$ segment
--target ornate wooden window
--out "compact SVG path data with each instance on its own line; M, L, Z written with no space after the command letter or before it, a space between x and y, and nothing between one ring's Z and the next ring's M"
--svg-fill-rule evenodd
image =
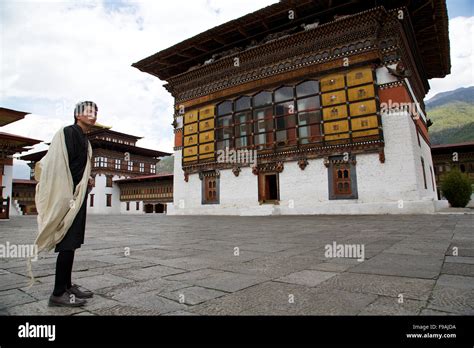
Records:
M253 128L254 136L254 145L257 150L272 148L274 141L274 132L273 134L274 127L273 114L272 97L272 93L268 91L263 91L253 96L253 112L254 130Z
M334 156L329 158L328 174L329 190L329 199L358 199L356 173L356 162L355 157Z
M106 178L106 187L113 187L113 177L111 175L107 175Z
M121 160L119 159L115 159L115 169L117 170L121 170Z
M199 175L202 182L202 204L219 204L219 171L210 171L208 172L201 172Z
M247 96L243 96L235 101L234 127L235 143L235 148L239 149L242 148L247 148L251 147L253 143L252 135L252 119L251 102L251 98Z
M321 108L319 92L319 85L318 81L306 81L296 86L297 107L298 117L298 136L300 144L316 143L322 141L321 128Z
M217 121L216 130L217 150L223 150L226 148L233 148L233 121L232 117L233 107L233 103L230 101L225 101L217 106Z

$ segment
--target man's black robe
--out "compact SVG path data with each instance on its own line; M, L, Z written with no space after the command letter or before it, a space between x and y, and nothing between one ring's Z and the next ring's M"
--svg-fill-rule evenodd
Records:
M78 125L76 124L64 128L64 132L69 161L69 166L73 181L74 189L81 180L86 166L88 154L88 140L86 135ZM80 247L84 242L84 241L87 207L87 195L86 193L81 207L74 220L73 223L60 243L57 244L55 250L56 252L68 250L74 250Z

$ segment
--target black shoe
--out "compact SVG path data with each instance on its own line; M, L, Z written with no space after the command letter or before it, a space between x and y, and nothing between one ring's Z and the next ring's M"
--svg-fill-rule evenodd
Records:
M53 307L57 306L58 307L79 307L84 305L88 302L86 300L78 298L75 296L71 296L71 294L66 291L61 296L57 296L51 295L49 299L48 306Z
M94 293L86 289L82 288L78 285L77 284L73 284L72 287L66 290L69 294L73 294L75 296L80 299L88 298L92 298Z

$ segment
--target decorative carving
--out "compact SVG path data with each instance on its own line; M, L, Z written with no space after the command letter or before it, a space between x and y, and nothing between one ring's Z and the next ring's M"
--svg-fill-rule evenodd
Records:
M259 173L259 169L257 165L256 165L252 167L252 172L254 175L258 175Z
M385 163L385 155L384 150L382 147L379 151L379 160L381 163Z
M237 177L238 177L241 171L241 168L238 166L234 166L232 169L233 174Z
M329 168L330 162L328 157L325 157L323 163L326 168Z
M281 173L284 169L284 164L281 160L280 162L278 162L275 168L275 170L279 173Z
M301 170L305 170L305 169L308 165L309 163L307 159L305 157L304 159L300 159L298 162L298 166L299 166Z

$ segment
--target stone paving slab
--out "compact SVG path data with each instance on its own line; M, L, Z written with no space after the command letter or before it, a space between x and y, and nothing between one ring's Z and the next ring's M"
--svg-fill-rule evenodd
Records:
M355 267L351 268L349 272L374 274L400 276L404 276L418 278L435 279L439 274L444 260L444 256L434 255L417 255L388 253L384 252L371 259L366 261ZM441 254L444 255L444 250Z
M86 242L76 253L73 281L96 292L83 308L48 308L47 302L54 285L56 253L46 253L32 266L38 283L27 289L25 260L18 258L0 259L0 315L294 315L474 315L474 215L326 216L219 217L198 216L194 217L155 215L133 216L88 216ZM31 244L36 234L36 216L22 216L3 222L0 244ZM365 262L347 258L325 258L325 246L334 242L341 244L365 244ZM234 247L239 247L239 256L234 255ZM401 293L404 303L398 302ZM130 255L124 254L129 247Z
M415 278L366 274L350 273L346 273L339 274L323 283L320 287L328 290L333 289L338 289L353 292L369 293L384 296L393 297L397 299L401 293L404 298L409 298L417 300L427 300L435 284L435 280Z
M314 287L338 274L331 272L326 272L314 270L304 270L298 272L292 273L280 278L276 279L276 281L289 283L292 284L298 284L307 286Z
M402 303L399 302L398 298L387 297L381 296L375 301L361 311L358 315L418 315L423 308L426 304L426 301L421 301L409 299L404 299Z

